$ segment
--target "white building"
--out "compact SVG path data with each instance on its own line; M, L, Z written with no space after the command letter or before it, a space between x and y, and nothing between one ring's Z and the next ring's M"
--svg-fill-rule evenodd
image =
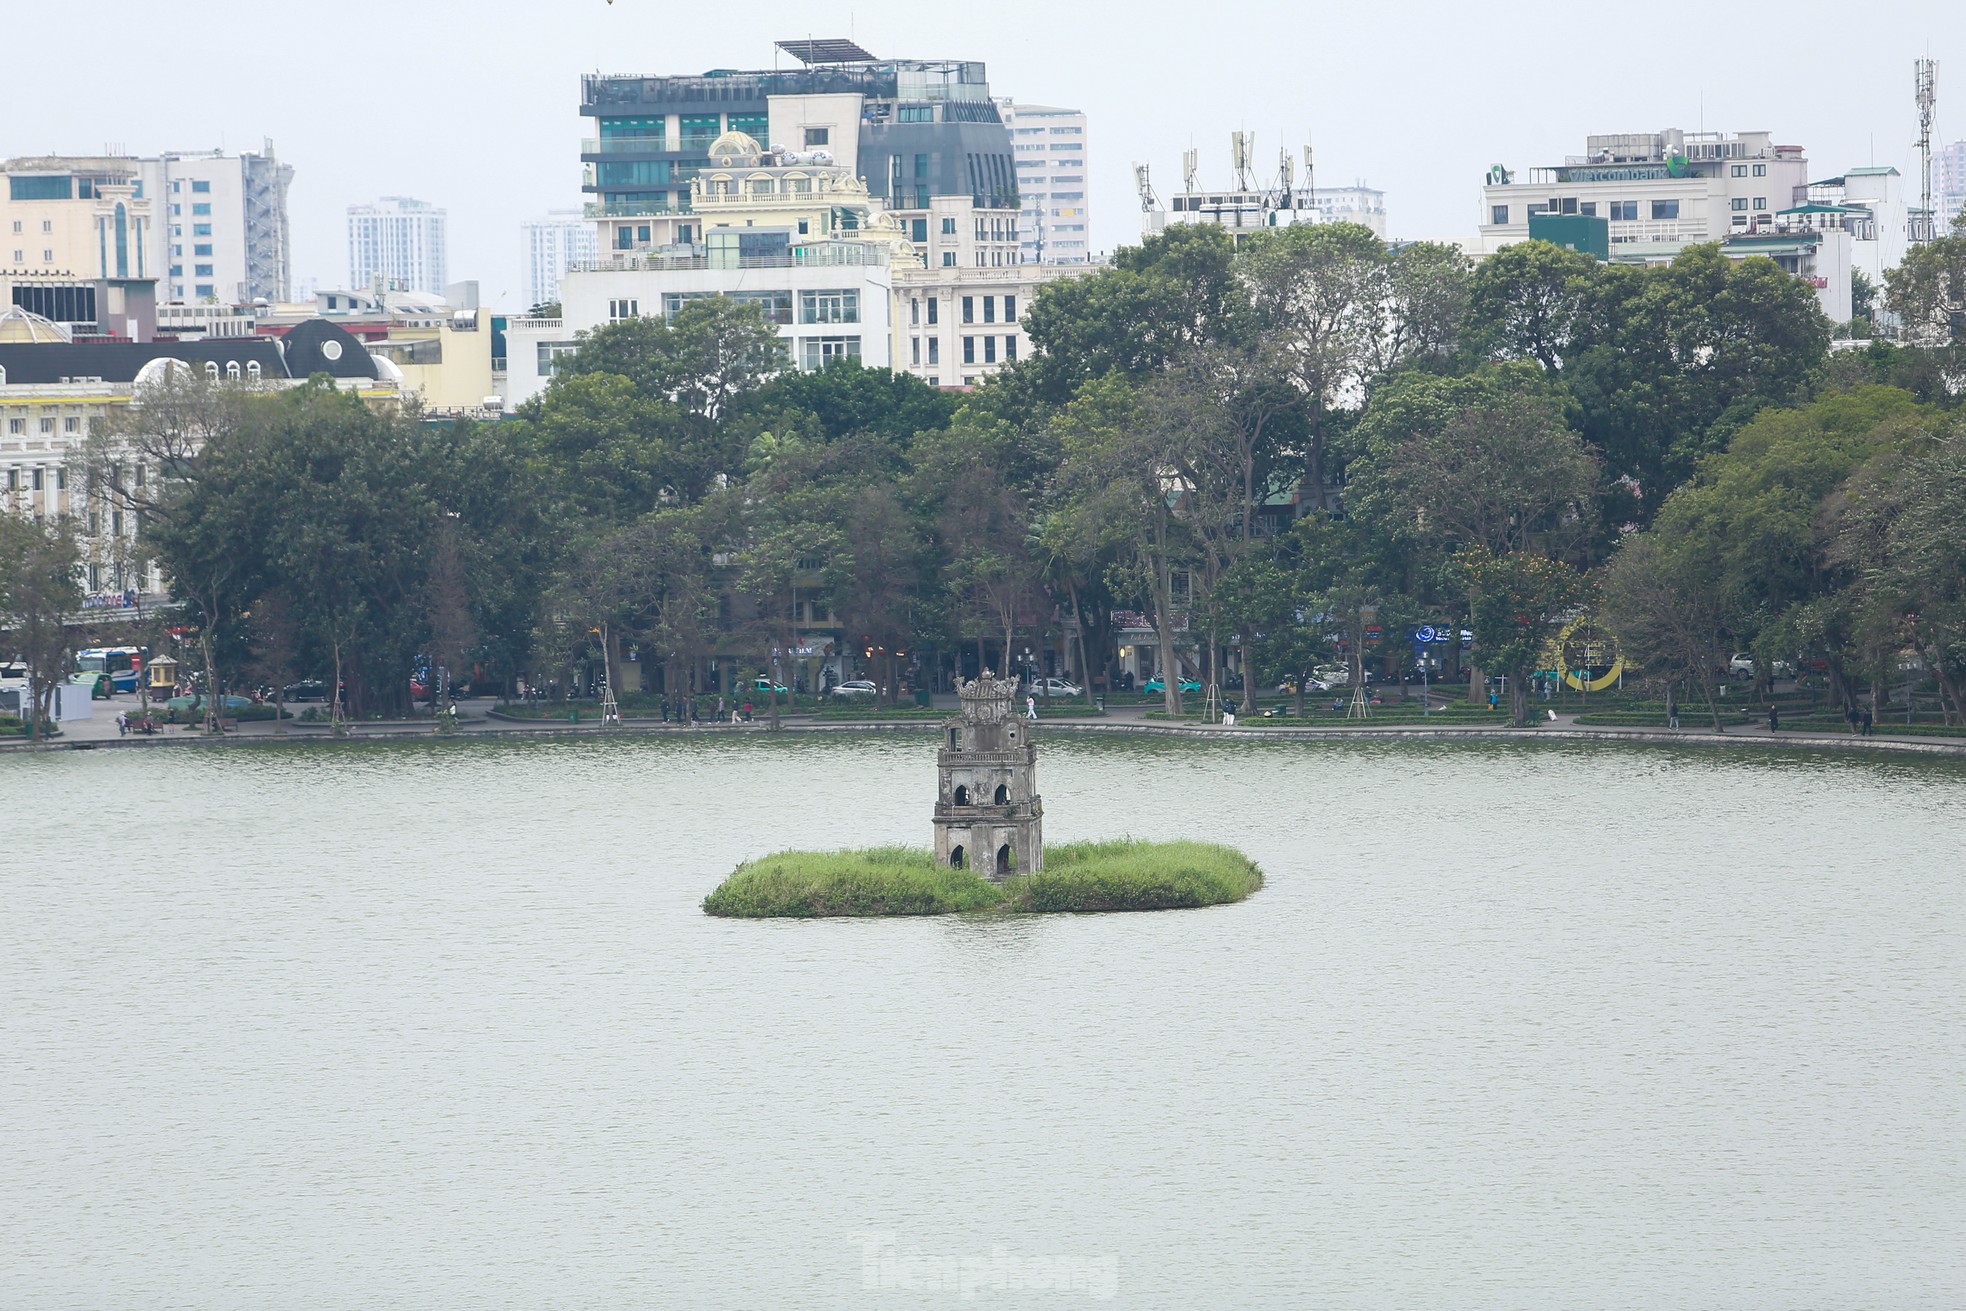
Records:
M1385 193L1360 181L1351 186L1325 187L1298 183L1294 159L1287 151L1279 155L1274 177L1261 177L1254 161L1254 133L1232 133L1233 186L1211 190L1200 185L1199 150L1185 151L1180 192L1169 191L1165 204L1151 184L1146 166L1136 166L1136 182L1141 192L1142 236L1151 236L1176 223L1206 223L1235 231L1286 226L1310 222L1347 222L1365 226L1383 240L1388 234ZM1305 147L1305 168L1310 168L1310 149Z
M159 273L159 299L162 303L231 305L285 301L291 294L291 238L287 199L294 168L278 161L270 138L259 153L171 152L135 160L144 189L160 213L150 235L150 263Z
M1658 133L1592 135L1584 155L1570 157L1560 166L1532 168L1522 177L1499 164L1490 169L1482 200L1480 249L1488 253L1528 238L1528 220L1533 213L1592 215L1609 220L1612 253L1645 257L1744 232L1805 199L1808 165L1801 146L1776 145L1770 133L1689 133L1672 128Z
M377 203L350 205L347 211L351 288L373 287L379 279L385 289L411 290L443 295L447 279L446 210L422 201L400 196L384 196Z
M1083 264L1091 263L1088 122L1083 111L998 99L1000 113L1011 138L1021 210L1019 233L1021 259L1027 263Z
M558 301L561 276L577 263L591 263L599 257L598 229L578 209L549 212L545 217L525 221L521 226L526 251L528 307L538 307Z
M1851 243L1850 268L1864 273L1876 287L1883 288L1885 274L1901 262L1908 248L1910 214L1899 170L1886 165L1851 169L1845 175L1808 184L1802 200L1775 218L1776 227L1838 227L1849 234Z
M1939 235L1966 232L1966 225L1960 222L1962 208L1966 210L1966 139L1944 146L1933 157L1935 201Z

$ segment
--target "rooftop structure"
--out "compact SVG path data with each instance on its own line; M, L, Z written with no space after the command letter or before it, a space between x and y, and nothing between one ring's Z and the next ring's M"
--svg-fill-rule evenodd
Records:
M1148 165L1137 165L1134 172L1141 205L1143 235L1151 235L1174 223L1208 223L1235 231L1286 226L1309 222L1349 222L1368 227L1380 238L1388 236L1384 192L1359 181L1348 188L1314 186L1312 148L1303 147L1301 179L1296 158L1288 149L1280 151L1273 172L1265 173L1255 160L1255 133L1237 132L1231 135L1231 184L1212 190L1200 185L1199 150L1184 151L1180 189L1154 187Z

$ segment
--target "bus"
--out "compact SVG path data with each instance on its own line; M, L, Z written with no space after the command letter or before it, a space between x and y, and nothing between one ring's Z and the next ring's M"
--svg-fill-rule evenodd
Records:
M116 692L135 692L142 672L142 649L134 646L83 649L77 655L77 670L107 674Z

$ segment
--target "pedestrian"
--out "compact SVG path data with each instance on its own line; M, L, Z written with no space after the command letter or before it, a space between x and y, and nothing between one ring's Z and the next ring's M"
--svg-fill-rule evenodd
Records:
M743 720L748 723L753 721L753 703L747 699L743 706Z
M119 712L116 720L119 736L127 736L129 731L129 724L128 717L126 712Z
M1675 694L1669 690L1667 706L1668 728L1675 730L1679 729L1679 709Z
M1853 735L1859 731L1859 723L1857 711L1854 703L1848 703L1845 708L1844 717L1850 730Z
M1861 735L1866 737L1871 736L1874 722L1873 712L1869 705L1865 705L1861 711Z
M1779 711L1778 706L1771 702L1768 707L1767 713L1768 717L1768 725L1771 735L1779 732Z
M1027 710L1026 717L1030 720L1036 720L1038 716L1034 697L1027 695L1026 699L1027 705Z

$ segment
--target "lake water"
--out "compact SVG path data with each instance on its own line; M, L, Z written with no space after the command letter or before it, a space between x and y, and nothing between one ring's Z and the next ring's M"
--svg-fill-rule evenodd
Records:
M797 923L713 921L697 904L737 861L781 847L928 841L933 738L905 736L467 742L0 756L0 1306L922 1308L960 1305L1190 1307L1954 1307L1966 1301L1966 768L1955 762L1633 747L1046 739L1039 769L1049 836L1192 836L1238 843L1264 866L1268 886L1243 905L1154 915Z

